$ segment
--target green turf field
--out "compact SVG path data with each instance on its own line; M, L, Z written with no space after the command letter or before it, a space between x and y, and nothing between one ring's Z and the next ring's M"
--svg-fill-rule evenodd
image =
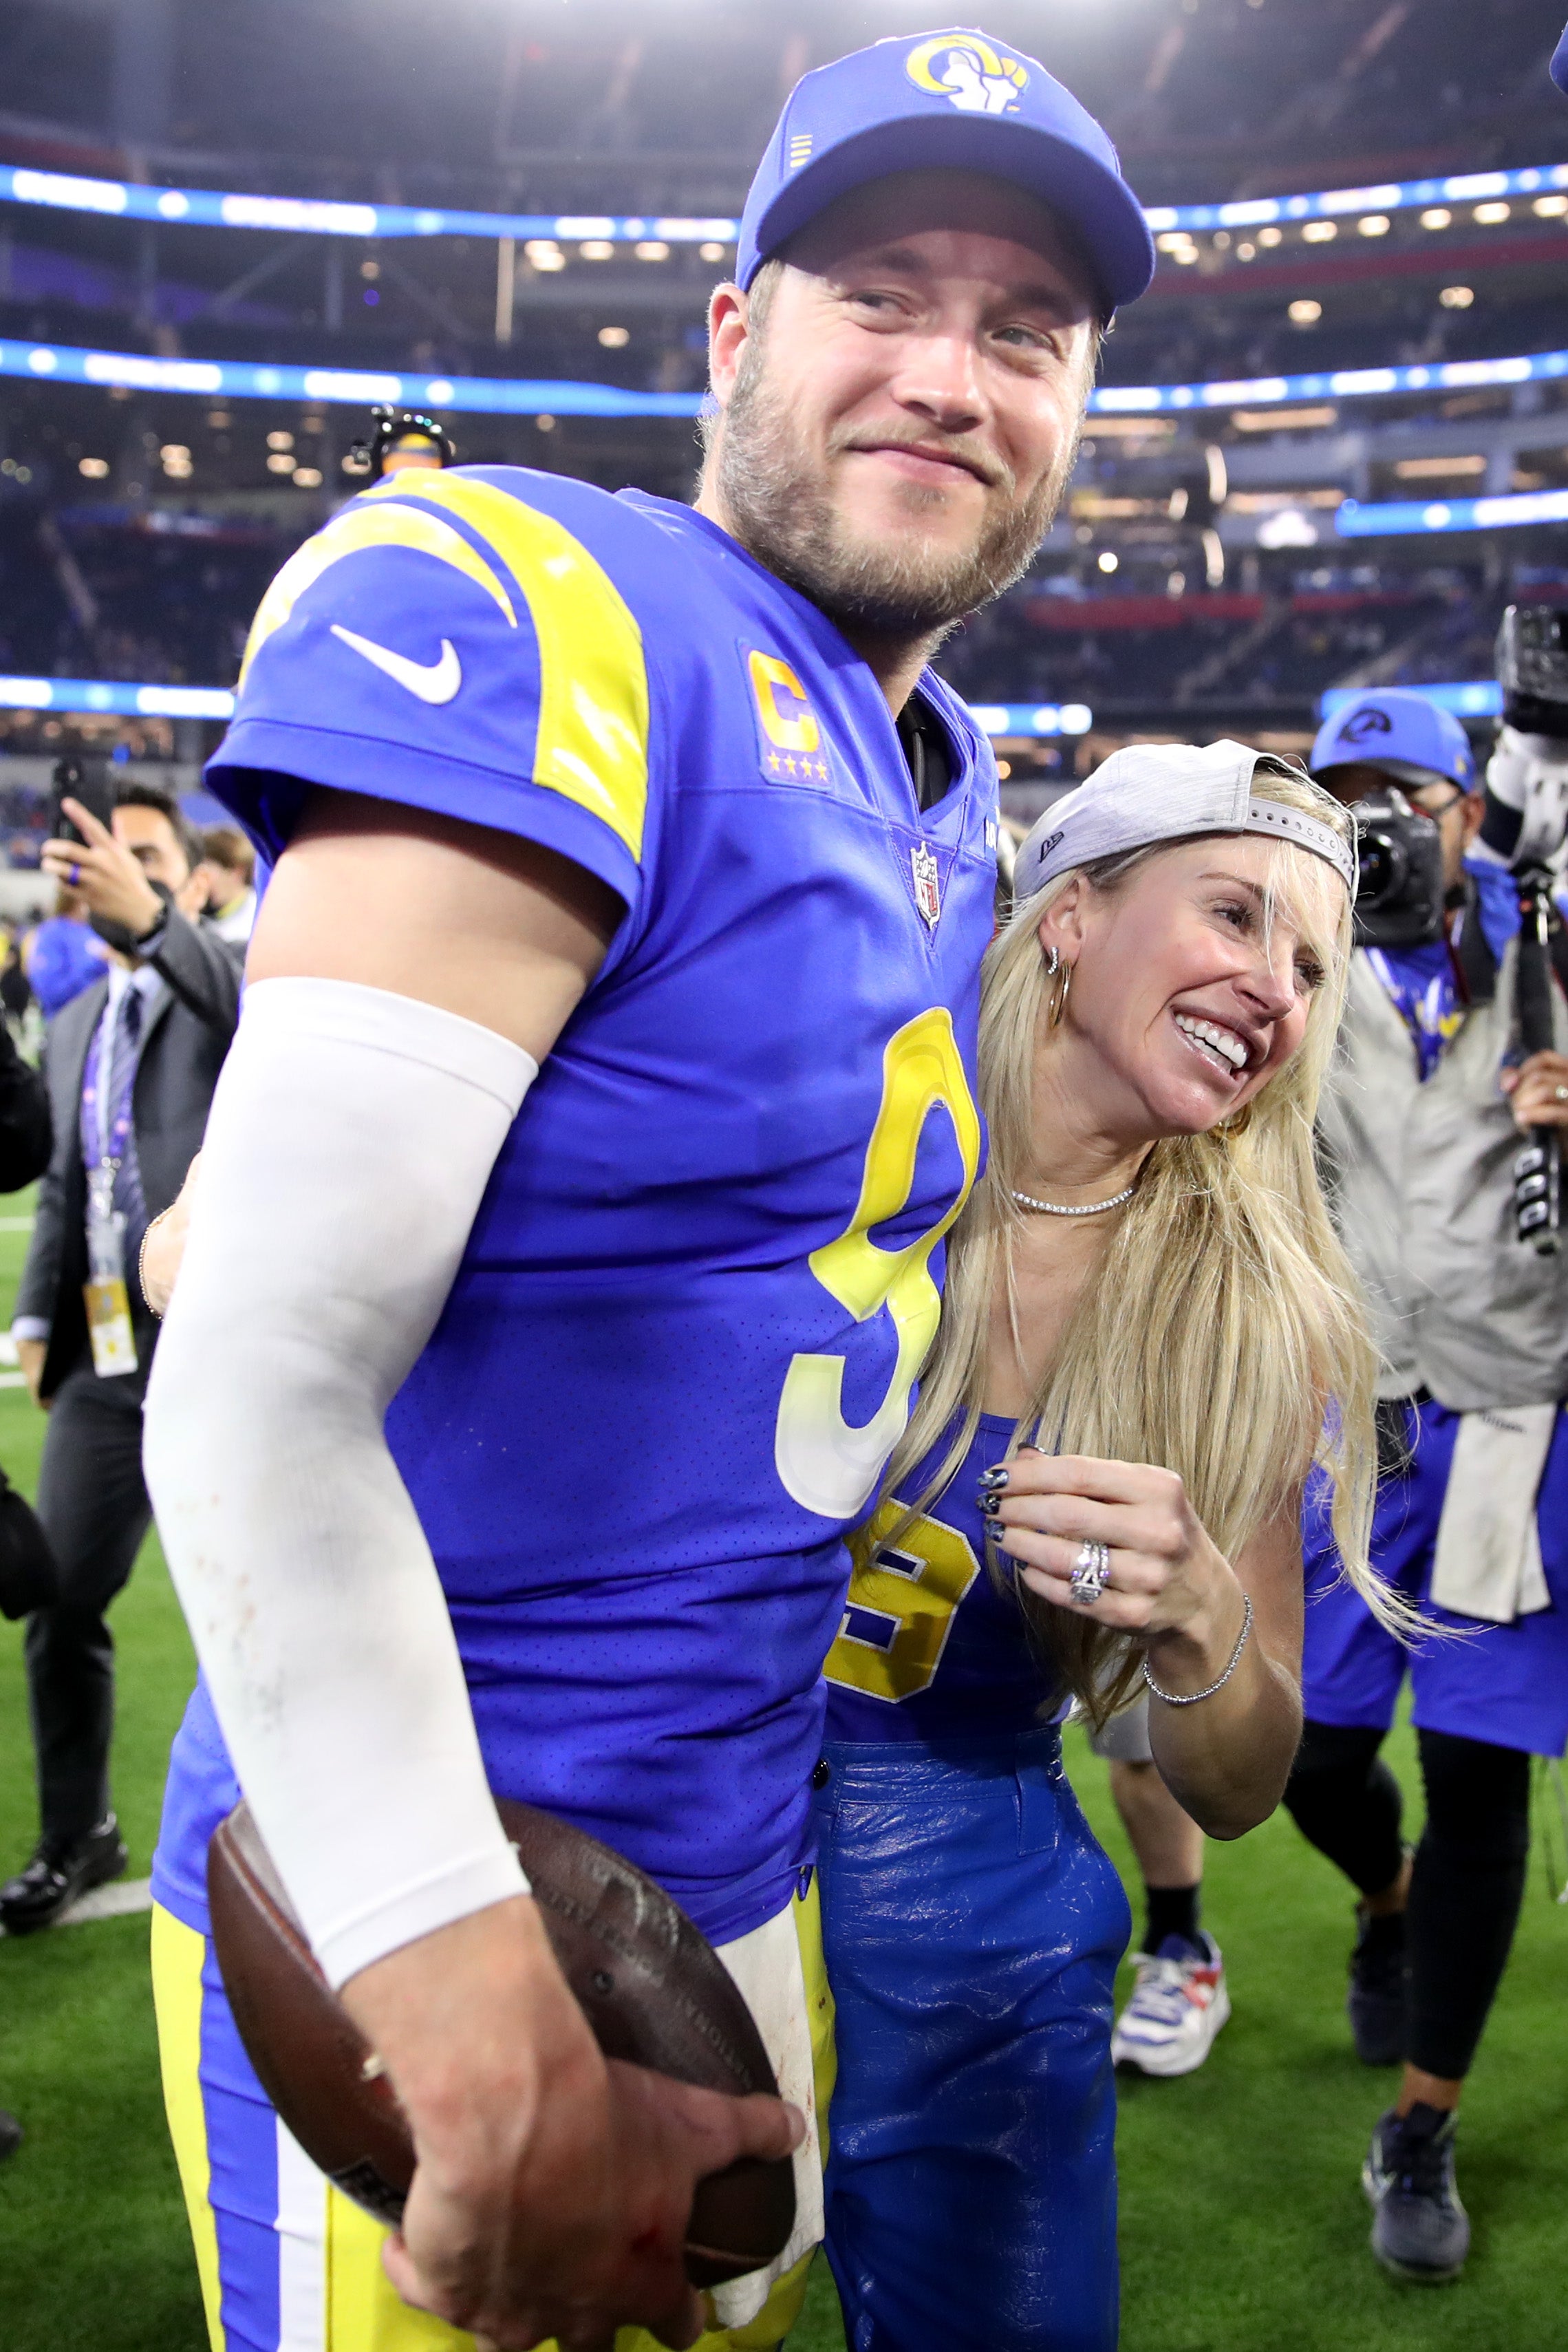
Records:
M1121 2128L1125 2352L1544 2352L1562 2341L1568 2276L1568 2075L1563 1993L1568 1953L1568 1911L1550 1903L1538 1850L1518 1945L1473 2082L1460 2142L1460 2182L1476 2230L1467 2276L1443 2291L1398 2286L1372 2265L1356 2171L1386 2084L1351 2058L1340 2001L1350 1916L1346 1891L1281 1818L1235 1847L1210 1849L1208 1919L1226 1948L1236 2012L1205 2070L1182 2083L1134 2083L1124 2093ZM0 2102L22 2115L28 2142L0 2172L0 2344L6 2352L204 2352L205 2338L159 2097L142 1918L124 1918L0 1944ZM190 1650L154 1543L115 1612L122 1698L115 1780L135 1876L148 1870L164 1756L189 1685ZM0 1869L24 1859L35 1832L18 1628L0 1626ZM0 1388L0 1462L31 1491L43 1425L21 1391ZM842 2352L831 2284L820 2264L791 2352ZM1120 1863L1126 1861L1099 1767L1074 1738L1069 1760L1089 1811ZM0 1230L0 1328L6 1320L25 1237ZM1412 1789L1410 1743L1401 1736L1390 1752Z

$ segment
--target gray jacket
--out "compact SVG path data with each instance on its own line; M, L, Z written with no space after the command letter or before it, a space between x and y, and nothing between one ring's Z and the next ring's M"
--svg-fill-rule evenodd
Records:
M160 947L149 960L167 986L147 1018L134 1079L131 1111L149 1220L171 1204L201 1143L216 1080L237 1023L244 953L171 908ZM16 1301L16 1316L37 1318L50 1327L41 1393L49 1397L88 1345L82 1288L87 1274L85 1233L86 1180L80 1144L79 1105L88 1051L108 997L107 979L86 990L61 1010L49 1028L43 1059L55 1129L51 1161L40 1185L32 1239ZM146 1314L132 1282L132 1312Z
M1497 1082L1513 1032L1515 947L1491 979L1488 957L1460 1028L1426 1084L1419 1083L1414 1041L1364 951L1354 955L1344 1024L1320 1114L1319 1132L1334 1221L1367 1294L1375 1338L1384 1359L1379 1396L1398 1399L1424 1387L1450 1409L1466 1411L1554 1401L1568 1394L1568 1253L1542 1258L1514 1236L1511 1169L1523 1142ZM1568 1004L1556 984L1552 991L1558 1051L1568 1051Z

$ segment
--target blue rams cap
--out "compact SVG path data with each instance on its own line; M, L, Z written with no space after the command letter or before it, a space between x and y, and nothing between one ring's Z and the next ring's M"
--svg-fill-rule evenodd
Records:
M936 166L970 170L1010 181L1041 199L1071 225L1094 266L1108 310L1142 294L1154 274L1154 247L1142 210L1122 174L1115 149L1098 123L1039 63L976 31L962 28L880 41L803 76L789 97L751 184L740 227L736 278L747 289L763 262L835 199L859 185L896 173Z
M1568 94L1568 28L1565 29L1550 63L1550 71L1552 79L1564 94Z
M1396 781L1417 783L1446 778L1469 793L1477 787L1476 765L1464 728L1454 716L1417 691L1371 688L1334 712L1318 731L1309 764L1314 778L1322 779L1335 767L1355 763L1370 763L1388 772Z

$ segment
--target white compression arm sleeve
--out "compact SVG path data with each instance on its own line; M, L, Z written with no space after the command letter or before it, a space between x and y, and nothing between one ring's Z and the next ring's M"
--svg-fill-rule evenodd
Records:
M277 978L253 986L213 1104L188 1244L149 1384L145 1468L163 1544L242 1787L323 1969L336 1986L388 1950L528 1888L488 1792L455 1637L430 1549L385 1443L383 1415L441 1315L496 1158L538 1066L521 1048L458 1015L375 988L332 981Z

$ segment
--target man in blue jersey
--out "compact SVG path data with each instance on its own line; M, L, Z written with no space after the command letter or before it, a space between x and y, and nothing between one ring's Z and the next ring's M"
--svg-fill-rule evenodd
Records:
M278 866L254 940L242 1032L214 1116L150 1411L149 1478L204 1675L176 1747L157 1875L156 1966L170 2105L215 2336L233 2346L450 2346L449 2322L508 2346L597 2346L632 2323L685 2345L704 2322L679 2261L694 2181L739 2153L780 2153L800 2134L787 2106L702 2095L601 2059L555 1966L490 1791L557 1811L649 1868L721 1947L764 2026L785 2097L811 2108L810 2028L827 2017L791 1908L810 1861L808 1785L821 1731L820 1667L842 1611L845 1533L874 1489L936 1326L940 1244L974 1179L981 1141L970 1092L978 959L991 929L995 765L966 710L925 666L944 631L1026 565L1069 473L1101 323L1151 275L1148 231L1102 131L1040 66L977 34L887 41L807 78L791 96L747 204L736 273L711 306L714 418L696 509L502 467L395 475L355 499L286 566L262 603L214 787ZM420 2163L402 2232L379 2263L380 2233L313 2173L248 2074L210 1958L201 1877L206 1837L242 1785L323 1967L383 2060L412 2123ZM767 2279L724 2289L717 2317L761 2346L785 2332L821 2209L806 2144L792 2283L759 2313Z

